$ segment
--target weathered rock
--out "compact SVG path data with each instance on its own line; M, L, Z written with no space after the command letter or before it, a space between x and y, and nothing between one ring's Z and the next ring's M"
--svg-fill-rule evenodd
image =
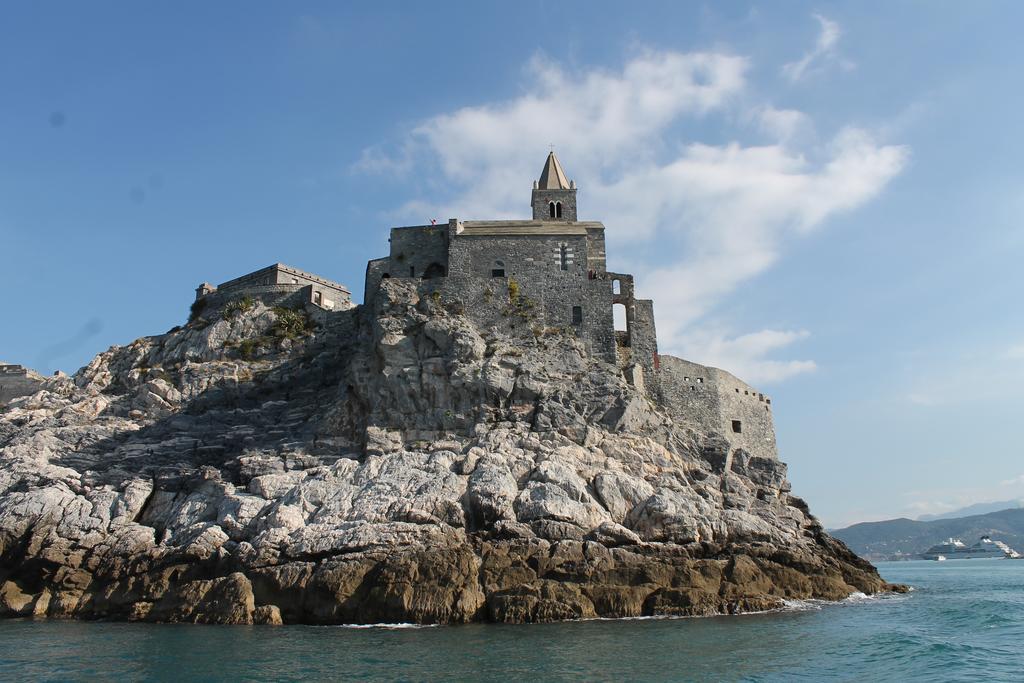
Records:
M274 337L275 312L259 304L228 319L198 320L180 330L105 351L73 377L46 378L39 393L17 399L0 414L0 615L246 624L377 622L455 623L482 620L517 622L659 614L716 614L772 608L789 598L841 599L852 592L889 590L873 568L827 535L790 488L782 462L738 452L727 459L718 436L681 428L616 368L589 357L578 339L562 334L513 341L438 306L410 281L386 281L375 310L361 308L324 315L319 329L299 340Z

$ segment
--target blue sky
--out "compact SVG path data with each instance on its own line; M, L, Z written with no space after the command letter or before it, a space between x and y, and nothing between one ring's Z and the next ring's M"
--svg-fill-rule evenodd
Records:
M6 5L0 28L0 246L6 289L0 360L72 372L106 347L182 323L197 284L222 281L278 260L347 283L359 297L366 260L386 253L387 227L437 219L523 216L550 143L580 187L580 218L605 221L612 269L637 273L641 295L654 298L662 350L731 370L773 395L780 450L796 489L828 525L942 511L975 501L1024 497L1024 461L1018 436L1024 385L1022 178L1024 98L1020 3L620 3L584 2L339 4L41 2Z

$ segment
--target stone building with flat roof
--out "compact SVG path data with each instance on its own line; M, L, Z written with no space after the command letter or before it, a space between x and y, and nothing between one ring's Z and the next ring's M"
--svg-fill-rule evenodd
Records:
M212 308L243 297L249 297L269 305L297 306L304 304L311 304L328 311L345 310L352 307L350 291L343 285L281 263L277 263L215 286L205 282L196 288L196 300L205 302L206 308Z

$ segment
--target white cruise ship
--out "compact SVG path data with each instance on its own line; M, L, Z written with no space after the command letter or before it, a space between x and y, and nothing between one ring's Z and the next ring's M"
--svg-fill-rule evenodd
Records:
M982 536L978 542L970 546L966 545L958 539L950 538L945 542L932 546L921 555L923 559L935 560L970 559L980 558L1001 559L1005 558L1016 559L1022 557L1019 553L1000 541L995 541L987 536Z

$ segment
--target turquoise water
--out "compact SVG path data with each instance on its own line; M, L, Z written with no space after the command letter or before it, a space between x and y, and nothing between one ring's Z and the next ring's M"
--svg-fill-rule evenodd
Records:
M853 600L837 605L795 605L791 611L717 618L601 621L521 626L485 625L425 628L253 627L37 622L23 620L0 622L0 680L328 680L506 680L521 679L614 681L631 680L1024 680L1024 561L969 560L965 561L884 563L878 566L887 580L912 584L917 590L907 595Z

